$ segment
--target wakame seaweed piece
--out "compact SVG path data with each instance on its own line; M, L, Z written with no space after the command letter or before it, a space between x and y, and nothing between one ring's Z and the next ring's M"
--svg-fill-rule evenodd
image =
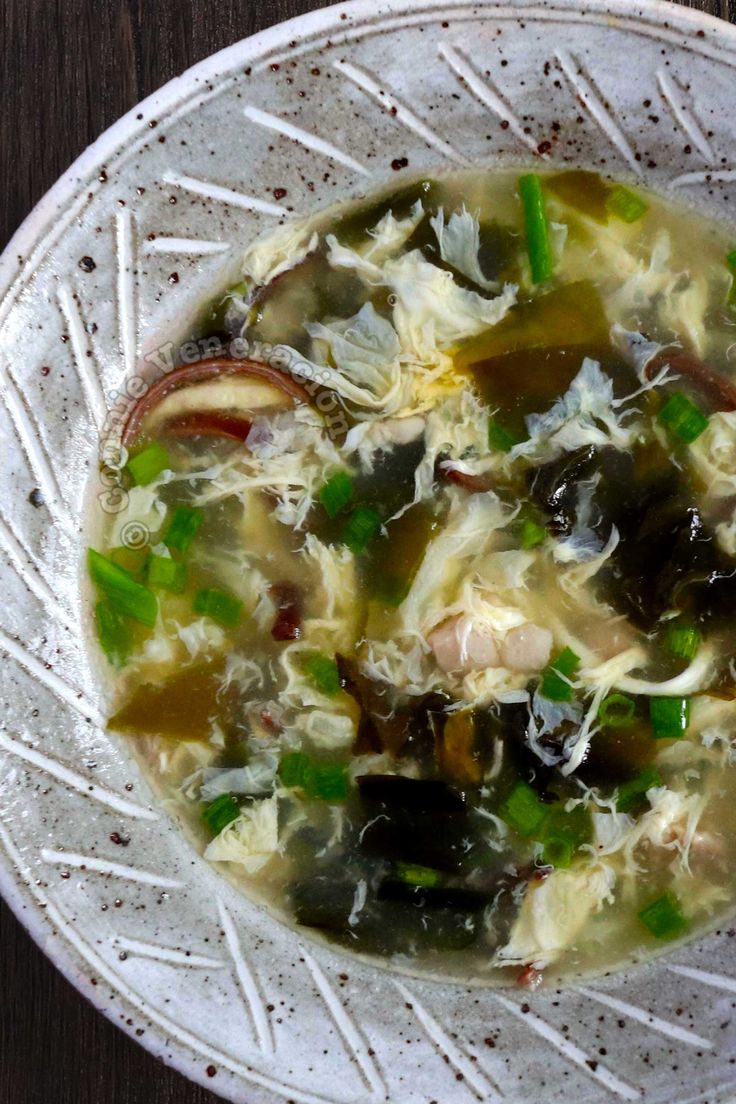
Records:
M369 232L390 210L396 219L404 219L408 217L416 203L421 200L425 213L425 222L438 208L441 201L442 186L439 182L428 179L423 179L406 185L402 188L393 190L379 197L371 199L338 215L333 225L333 231L340 242L347 245L356 244L362 241L369 241Z
M450 874L462 874L475 864L476 858L486 859L486 851L466 813L448 812L419 812L398 807L375 804L363 813L365 819L359 833L358 846L360 852L392 863L403 862L428 867Z
M523 702L506 704L500 703L492 708L479 709L476 713L476 725L480 738L491 749L496 740L502 740L504 749L504 774L508 776L509 787L520 780L530 785L543 802L550 803L557 800L561 777L554 767L544 764L528 745L529 705ZM550 734L549 739L557 747L556 734Z
M453 710L444 716L441 728L437 733L436 744L436 753L438 765L442 774L460 786L479 786L483 778L484 766L478 745L474 709Z
M555 536L568 536L575 523L580 483L592 476L597 469L600 451L593 445L586 445L570 453L564 453L560 458L530 470L528 477L531 499L540 509L551 516L547 526Z
M546 176L544 182L546 190L572 208L602 224L608 223L609 210L606 202L611 190L610 186L596 173L583 170L571 170Z
M420 434L415 440L386 449L377 449L373 456L373 468L372 472L359 474L354 477L354 494L353 501L363 503L373 507L384 517L390 517L413 500L415 489L415 473L425 454L424 435Z
M459 369L474 369L481 385L484 364L495 364L502 358L534 349L576 349L577 365L572 375L578 371L584 354L581 350L608 350L610 356L609 325L600 295L591 281L577 281L517 303L499 323L462 343L453 357ZM522 386L529 389L535 401L551 392L554 400L565 388L559 388L557 379L543 389L530 370L525 376Z
M511 278L516 266L518 251L518 234L513 228L482 220L479 224L478 264L485 281L499 281L505 278ZM479 284L441 257L437 236L431 222L431 217L428 213L419 223L404 245L404 252L419 249L431 264L451 274L455 283L460 287L477 292L484 296L489 294L487 287ZM453 209L445 209L446 226L452 217Z
M399 517L384 524L381 531L371 543L361 571L367 594L391 608L397 607L407 595L430 541L439 528L441 523L433 503L417 503L409 508Z
M358 775L356 781L360 795L364 803L377 804L406 811L413 811L439 814L464 811L467 803L466 795L463 791L440 780L411 778L399 775L383 774Z
M630 726L621 728L601 727L590 744L585 760L574 774L588 787L600 787L605 793L613 786L625 785L649 768L657 752L656 742L653 738L648 713L648 699L643 697L636 700L634 717Z
M694 622L700 617L708 618L714 606L714 595L708 596L708 583L727 578L733 573L733 565L729 565L716 546L711 529L704 522L699 508L685 499L681 493L643 503L638 525L633 532L619 528L622 538L601 578L606 579L610 570L614 573L606 595L620 610L629 614L642 628L650 629L668 609L678 608ZM725 590L733 585L726 583Z
M169 738L176 740L209 740L212 734L212 716L226 718L227 701L222 692L223 660L214 659L209 662L179 669L161 684L138 683L129 697L107 724L110 729L137 737L147 736Z
M335 656L341 688L354 699L360 710L356 739L352 749L354 755L388 752L392 755L399 755L410 736L412 731L413 710L407 707L393 707L387 695L388 689L385 683L371 679L362 672L355 661L341 654Z
M309 877L300 878L291 885L288 892L295 920L299 925L335 932L346 932L350 930L348 920L352 913L356 890L356 883L337 868L323 872L311 872Z
M322 241L317 249L291 268L279 274L267 284L254 290L251 297L249 320L245 335L249 341L277 345L288 346L310 359L312 341L304 326L305 321L323 321L326 317L347 318L355 314L368 299L365 284L355 274L345 270L332 268L328 262L326 246Z
M414 905L419 908L434 909L448 909L460 912L474 912L482 909L488 904L490 895L469 888L450 886L427 886L407 883L405 880L389 875L380 882L377 892L378 900L392 900Z

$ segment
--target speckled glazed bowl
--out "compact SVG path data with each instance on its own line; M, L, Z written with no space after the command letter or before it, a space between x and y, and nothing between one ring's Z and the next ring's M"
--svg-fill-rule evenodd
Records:
M51 958L95 1005L157 1055L234 1102L324 1104L574 1101L727 1102L736 1097L736 931L723 930L647 965L565 990L522 994L406 978L330 950L282 926L205 864L156 801L125 745L105 733L98 678L86 644L79 564L83 507L93 490L100 430L121 386L184 330L193 310L235 272L242 245L283 218L368 191L412 173L472 163L573 162L632 177L726 218L736 197L735 29L679 7L617 0L488 3L359 0L307 15L234 46L173 81L109 130L72 168L31 214L0 261L0 570L3 598L0 610L0 886L7 900Z

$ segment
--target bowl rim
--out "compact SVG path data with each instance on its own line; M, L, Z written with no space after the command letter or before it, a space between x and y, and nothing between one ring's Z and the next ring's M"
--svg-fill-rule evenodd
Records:
M141 126L141 112L146 118L174 107L185 93L247 61L308 40L332 30L363 32L383 19L400 19L403 15L424 13L430 21L445 13L449 19L460 18L464 8L492 17L502 9L507 19L512 9L523 15L588 12L616 21L628 22L630 31L636 34L636 24L662 26L690 37L688 49L712 56L716 48L736 67L736 24L683 4L683 0L505 0L384 0L378 7L374 0L347 0L314 9L267 27L205 57L159 87L112 123L80 154L33 206L9 239L0 256L0 328L15 289L26 273L31 277L53 243L46 241L58 218L76 197L83 182L104 168L107 162ZM108 1000L77 963L72 941L62 933L64 922L49 925L50 911L33 891L31 879L25 876L22 856L12 862L6 848L0 848L0 896L39 948L68 982L114 1025L166 1065L223 1099L242 1100L236 1087L215 1084L207 1077L204 1064L181 1039L168 1046L163 1028L153 1024L141 1039L119 1017L120 1008L127 1007L128 998L118 990ZM29 891L36 908L24 895ZM705 41L695 35L705 30Z

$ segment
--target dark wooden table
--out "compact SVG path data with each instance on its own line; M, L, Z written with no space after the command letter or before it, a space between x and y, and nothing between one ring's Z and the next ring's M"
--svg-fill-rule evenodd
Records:
M313 0L0 0L0 249L33 205L89 143L139 100L200 59L264 27L322 5ZM219 1098L191 1084L150 1057L90 1007L47 962L5 906L0 901L0 1104L206 1104ZM736 0L695 0L689 5L736 22Z

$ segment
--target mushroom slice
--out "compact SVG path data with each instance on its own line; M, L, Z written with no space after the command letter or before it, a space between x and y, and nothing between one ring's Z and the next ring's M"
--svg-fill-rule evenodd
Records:
M180 368L153 384L132 410L123 431L123 444L128 446L143 433L149 436L170 430L174 435L213 434L241 438L249 415L263 414L288 408L298 402L310 402L307 391L284 371L255 361L217 357Z

